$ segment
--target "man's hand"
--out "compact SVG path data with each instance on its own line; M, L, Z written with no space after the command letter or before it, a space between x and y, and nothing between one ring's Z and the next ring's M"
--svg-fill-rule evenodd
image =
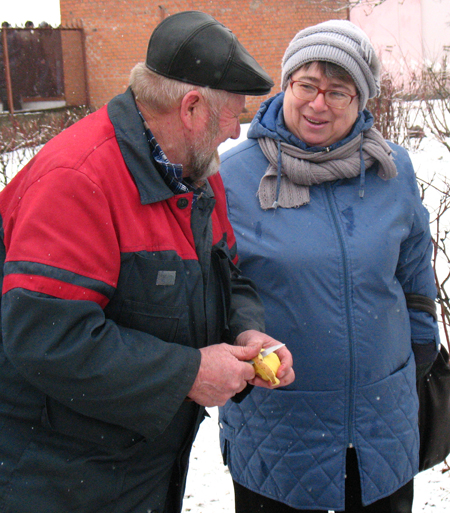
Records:
M213 345L200 349L201 355L201 364L195 381L188 395L189 398L201 405L209 407L216 406L222 406L232 397L243 390L248 383L265 388L275 388L272 384L256 376L253 366L247 362L258 355L263 348L267 348L281 343L266 334L253 330L247 330L239 335L235 340L236 345L223 344ZM293 382L295 378L292 356L290 352L285 346L275 352L280 358L281 364L277 372L277 376L280 381L280 386L286 386Z
M262 343L255 342L247 347L229 345L224 343L201 348L201 364L195 381L188 395L190 399L201 405L209 407L216 406L223 406L228 400L247 386L247 382L252 381L255 377L255 372L252 365L245 362L257 356L261 349Z
M258 347L265 349L278 344L281 342L265 334L255 330L248 330L241 333L236 339L236 344L247 348L254 347ZM277 376L281 383L276 387L286 386L293 382L295 378L295 374L293 368L293 359L289 350L285 346L275 352L280 359L281 364L277 372ZM265 381L256 375L253 379L248 380L249 383L258 386L268 388L275 388L270 382Z

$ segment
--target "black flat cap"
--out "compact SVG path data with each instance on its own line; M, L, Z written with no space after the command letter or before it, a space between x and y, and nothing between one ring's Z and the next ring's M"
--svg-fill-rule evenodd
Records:
M162 21L155 29L150 39L147 53L146 66L151 70L166 77L196 85L224 90L232 93L257 96L269 94L274 84L270 77L240 43L232 32L222 24L209 15L199 11L187 11L172 15Z

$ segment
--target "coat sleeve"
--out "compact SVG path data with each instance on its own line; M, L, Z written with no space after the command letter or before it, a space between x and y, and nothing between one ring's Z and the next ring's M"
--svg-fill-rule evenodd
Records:
M399 172L405 180L405 191L411 211L411 228L409 233L402 242L396 274L401 284L405 294L415 294L428 297L435 302L436 296L436 290L434 274L431 262L433 246L429 222L429 213L422 203L419 192L412 164L405 150L403 150L402 161L404 163ZM414 308L409 308L412 343L417 365L431 363L437 354L439 343L439 332L437 322L430 313Z
M24 378L47 395L83 415L130 429L151 439L163 432L182 404L197 375L201 356L198 350L176 344L169 344L149 334L120 326L105 317L104 308L115 289L120 271L120 251L109 206L100 188L82 173L61 169L46 174L29 186L13 210L2 212L6 259L4 269L2 308L3 343L6 355Z

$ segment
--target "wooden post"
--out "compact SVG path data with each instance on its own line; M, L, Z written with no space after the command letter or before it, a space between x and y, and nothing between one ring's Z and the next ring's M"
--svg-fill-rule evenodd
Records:
M14 106L12 90L12 86L10 70L9 56L8 51L7 34L8 28L2 27L3 51L6 84L7 96L8 105L10 114L14 115Z

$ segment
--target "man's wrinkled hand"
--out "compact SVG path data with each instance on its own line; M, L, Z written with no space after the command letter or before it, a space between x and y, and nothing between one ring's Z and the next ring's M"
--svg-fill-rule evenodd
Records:
M255 372L253 366L245 361L250 360L258 355L262 345L256 342L248 346L235 346L224 343L201 348L201 364L196 379L188 395L190 399L201 405L209 407L216 406L222 406L232 397L244 389L255 377Z

